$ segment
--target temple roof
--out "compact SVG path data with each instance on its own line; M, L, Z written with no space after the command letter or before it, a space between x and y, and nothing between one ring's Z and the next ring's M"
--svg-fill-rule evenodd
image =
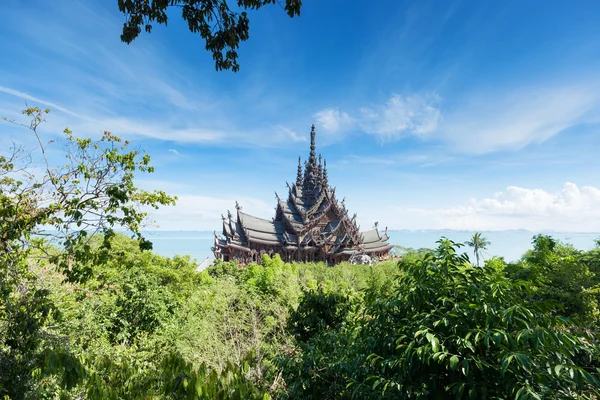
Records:
M388 241L387 230L381 235L376 227L360 233L356 223L356 214L350 219L343 200L340 204L336 199L335 188L329 187L326 160L316 154L315 139L314 125L311 130L310 156L303 169L301 159L298 160L298 168L295 184L289 185L288 199L283 200L276 194L277 201L276 214L272 220L260 218L244 213L236 202L237 216L233 216L229 212L227 218L223 217L223 238L215 239L215 246L222 248L228 247L250 251L250 247L256 250L260 247L252 247L252 243L272 246L271 251L275 248L290 250L298 249L319 251L323 254L332 255L363 253L377 253L386 252L393 247Z
M238 210L238 216L239 220L244 228L253 231L274 234L283 234L285 231L285 226L283 223L271 221L246 214Z
M382 239L381 238L376 228L370 230L362 232L361 235L363 239L363 243L365 244L374 242L378 242Z
M326 226L323 231L324 233L328 233L335 232L340 225L341 225L341 221L330 221Z

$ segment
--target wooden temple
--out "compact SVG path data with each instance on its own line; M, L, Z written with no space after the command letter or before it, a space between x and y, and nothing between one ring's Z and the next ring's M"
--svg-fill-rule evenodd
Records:
M227 216L222 216L222 236L215 234L213 251L215 258L226 261L236 260L243 265L251 262L260 263L262 254L273 255L277 252L285 262L298 261L302 262L319 261L326 262L331 265L349 259L354 255L366 255L378 259L388 258L393 245L389 244L387 229L382 233L378 232L377 222L373 229L361 233L356 222L356 214L350 217L342 199L340 203L336 198L335 188L329 186L326 161L316 155L315 138L315 130L313 124L311 134L310 155L303 168L299 157L295 185L287 185L289 190L287 199L281 200L276 192L277 203L275 217L271 220L258 218L242 212L242 208L236 201L234 217L228 210Z

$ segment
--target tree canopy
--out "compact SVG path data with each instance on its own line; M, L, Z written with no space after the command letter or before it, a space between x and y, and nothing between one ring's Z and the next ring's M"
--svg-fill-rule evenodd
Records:
M249 39L249 26L250 22L246 10L257 10L267 5L279 4L291 18L300 14L302 0L285 0L285 6L278 0L238 0L233 10L228 0L119 0L117 5L126 18L121 36L122 41L129 44L139 36L143 29L150 34L154 24L168 24L168 10L172 8L179 8L181 12L181 17L187 24L190 32L200 35L205 41L205 47L207 51L212 52L216 70L232 70L236 73L239 69L237 49L240 43Z

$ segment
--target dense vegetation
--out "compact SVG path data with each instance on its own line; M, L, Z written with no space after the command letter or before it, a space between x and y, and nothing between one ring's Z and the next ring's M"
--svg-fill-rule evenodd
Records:
M240 268L234 263L217 262L202 273L195 270L195 263L187 257L166 258L156 255L139 231L144 215L140 206L158 206L175 201L164 193L139 191L134 184L134 174L152 172L148 157L128 148L108 132L98 141L77 139L66 131L68 165L56 169L47 162L43 179L28 174L19 148L0 159L0 397L13 399L76 398L96 399L297 398L488 398L492 399L597 398L600 394L598 333L600 326L600 247L585 253L545 235L534 236L531 249L515 264L495 258L472 264L460 245L442 237L436 249L403 250L401 262L390 261L373 266L283 263L278 256L262 258L261 264ZM28 109L35 137L44 113L37 109ZM479 236L475 256L487 243ZM129 235L115 233L114 227L127 227Z

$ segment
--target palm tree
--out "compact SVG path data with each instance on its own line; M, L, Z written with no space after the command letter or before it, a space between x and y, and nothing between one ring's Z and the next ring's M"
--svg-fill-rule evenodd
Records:
M491 244L486 238L482 236L480 232L475 232L471 240L466 242L466 245L472 247L477 261L477 267L480 263L480 257L483 258L482 252L487 248L487 246Z

